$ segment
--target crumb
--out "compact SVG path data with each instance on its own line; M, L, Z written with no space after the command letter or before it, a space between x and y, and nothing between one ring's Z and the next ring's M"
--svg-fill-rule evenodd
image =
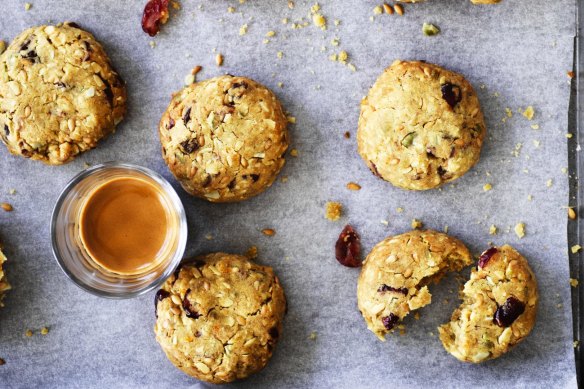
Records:
M278 87L283 88L284 85L283 82L279 82L277 83Z
M202 66L198 65L196 66L195 67L191 69L191 74L195 76L202 70Z
M193 84L195 81L195 76L196 75L190 74L185 77L184 82L185 86L187 86Z
M528 120L532 120L534 116L535 112L532 106L528 106L523 112L523 116L527 118Z
M333 23L334 23L335 26L339 26L341 22L340 20L336 19L335 19Z
M283 53L282 51L278 51L277 53L277 57L278 59L282 59L283 57Z
M508 118L512 118L513 114L511 109L508 107L506 107L505 110L506 114Z
M343 205L338 202L334 202L330 201L326 203L325 218L331 221L338 221L342 214L342 206Z
M420 314L419 312L415 312L414 317L415 320L419 320L420 318Z
M12 188L10 189L9 190L9 194L12 195L16 194L16 189Z
M156 46L156 42L154 41L150 41L149 44L149 45L153 50Z
M566 133L565 136L566 138L571 139L573 136L573 134L571 133Z
M412 219L411 226L412 229L416 229L424 227L423 226L423 222L417 219Z
M261 231L264 235L269 236L271 236L275 235L276 231L272 229L264 229Z
M346 131L344 134L344 138L349 139L350 139L351 135L349 131Z
M227 12L229 13L233 13L235 12L235 8L231 6L227 8Z
M348 184L347 182L346 188L350 190L357 191L361 189L361 186L358 184L354 182L349 182Z
M535 123L536 124L531 124L530 127L534 130L538 130L540 128L539 124Z
M32 337L33 333L30 329L27 329L25 333L25 336L30 337Z
M220 67L221 66L222 66L224 59L223 55L220 53L218 53L215 58L216 65Z
M213 238L215 237L211 234L207 234L206 236L205 234L205 239L210 241L211 240L215 239Z
M289 0L288 3L288 8L290 9L294 9L295 5L293 1L291 0Z
M314 341L315 340L317 339L317 333L314 331L310 333L309 338L309 339Z
M553 184L553 180L552 179L548 179L546 182L546 186L549 188L550 186L551 188Z
M292 150L291 148L290 155L290 156L294 157L298 157L299 153L298 155L298 150L294 148Z
M495 225L491 225L489 228L489 234L492 235L496 235L497 233L497 227Z
M348 59L348 53L345 51L343 50L339 52L338 57L338 61L345 64Z
M24 6L25 11L29 11L32 7L32 4L30 3L25 3Z
M13 211L13 206L11 204L3 202L4 203L0 203L0 209L1 207L4 211L9 212Z
M379 15L383 13L383 7L378 5L374 7L373 11L374 15Z
M514 228L515 233L520 239L524 237L525 235L525 224L523 223L518 223Z
M241 26L239 30L239 35L242 36L246 34L247 34L248 26L249 25L245 24Z
M258 257L258 250L256 246L252 246L246 251L245 255L248 259L252 260Z
M527 197L528 201L532 201L533 200L533 196L532 195L528 195Z
M484 185L483 188L483 189L485 192L488 191L492 190L492 185L489 183L488 183Z
M297 123L296 122L296 118L293 116L287 116L287 122L293 124Z
M573 347L575 348L579 347L580 342L577 340L576 339L573 343Z
M394 7L395 12L399 15L402 16L404 13L404 9L402 5L400 4L395 4Z
M440 29L436 26L433 24L427 23L423 23L422 30L423 34L427 36L434 36L440 33Z
M445 225L443 229L443 232L447 234L449 229L449 226L447 225Z
M314 13L312 17L313 22L315 26L319 27L324 30L326 29L326 19L324 16L319 13Z
M0 358L0 366L5 364L6 363L4 359L2 358Z
M577 244L578 245L573 245L571 248L572 255L573 254L575 254L579 252L579 250L580 252L582 248L581 246Z
M404 209L402 207L398 207L396 210L397 213L403 213Z
M579 285L579 281L576 279L570 278L570 283L571 287L577 287Z
M575 73L572 71L568 71L567 74L567 76L571 79L575 77Z
M575 210L573 208L569 207L567 210L568 216L570 220L575 220L577 217Z
M381 220L380 223L386 226L390 225L388 224L390 223L386 220Z
M383 8L386 14L390 14L390 15L394 13L394 9L389 4L385 3L383 3Z
M46 335L50 332L49 331L48 327L44 327L42 328L41 328L40 332L42 335Z

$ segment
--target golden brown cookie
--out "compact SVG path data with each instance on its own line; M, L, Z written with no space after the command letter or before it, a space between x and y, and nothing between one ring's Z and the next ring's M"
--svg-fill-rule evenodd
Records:
M285 162L284 154L288 146L287 121L279 102L273 93L261 84L247 78L227 75L192 84L175 95L160 122L159 129L163 156L169 168L188 193L215 202L233 202L243 200L261 193L273 183Z
M538 303L537 281L526 259L510 246L492 247L481 255L477 268L473 270L461 293L463 301L461 305L453 314L450 322L439 327L440 338L445 349L460 361L477 363L499 357L529 335L535 323Z
M413 310L419 309L431 302L431 296L427 285L432 281L436 282L449 271L459 271L472 263L472 258L468 250L460 241L445 234L430 230L423 231L414 230L403 234L387 238L376 245L371 251L364 262L358 282L357 295L359 309L369 329L383 341L388 333Z
M282 322L286 309L286 301L283 289L271 267L257 265L243 256L221 253L215 253L198 258L193 262L184 264L177 273L169 278L156 295L155 302L157 317L155 327L156 339L172 363L186 373L201 380L213 383L224 383L244 378L264 368L270 359L275 346L282 331Z
M468 81L461 75L432 64L418 61L398 61L385 70L362 101L357 136L359 153L375 175L401 188L415 190L427 190L456 179L464 174L479 160L481 148L486 131L483 117L477 95Z
M55 165L69 162L80 153L95 147L100 139L112 132L124 116L126 99L125 84L113 69L104 50L91 34L81 29L72 22L55 26L39 26L28 29L17 36L0 58L0 137L11 153Z
M5 273L3 268L3 264L6 262L6 258L0 249L0 307L4 306L3 305L2 301L4 297L5 292L11 289L11 287L7 281Z

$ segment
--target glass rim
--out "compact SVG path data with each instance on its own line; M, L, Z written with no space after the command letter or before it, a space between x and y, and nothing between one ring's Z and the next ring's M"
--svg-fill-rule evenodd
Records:
M186 214L184 207L177 193L167 180L158 173L148 168L129 163L114 161L107 161L109 162L100 163L83 170L75 175L65 186L59 194L51 215L51 223L50 228L52 253L58 265L68 278L72 282L81 289L96 296L114 299L125 299L140 296L160 286L175 270L181 263L186 247L188 232ZM67 196L75 186L88 177L101 171L112 168L119 168L131 170L144 174L158 183L161 187L171 199L175 207L178 214L180 224L178 234L179 240L176 250L173 255L169 265L162 274L146 286L138 290L118 293L103 290L90 286L83 282L70 271L59 253L57 239L56 226L60 211Z

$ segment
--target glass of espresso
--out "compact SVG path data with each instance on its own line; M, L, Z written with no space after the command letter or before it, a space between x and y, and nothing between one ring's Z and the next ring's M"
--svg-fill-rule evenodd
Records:
M95 166L83 171L72 179L61 193L53 211L51 226L52 249L57 262L70 279L83 289L99 296L115 298L133 297L158 287L171 275L182 259L187 239L187 223L184 209L177 194L168 182L158 174L146 168L118 162L111 162Z

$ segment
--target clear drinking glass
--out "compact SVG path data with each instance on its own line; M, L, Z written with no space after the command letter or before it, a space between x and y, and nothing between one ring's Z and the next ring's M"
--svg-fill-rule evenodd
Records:
M51 223L52 250L58 264L68 277L81 288L98 296L112 298L129 298L145 293L161 285L173 272L180 263L185 249L187 238L187 223L184 208L177 194L172 187L162 176L147 168L119 162L110 162L94 166L83 171L73 178L62 191L54 208ZM152 265L138 273L129 275L115 273L105 268L92 259L81 242L79 224L82 209L89 195L97 186L116 178L139 178L147 181L159 189L161 194L161 202L166 211L168 228L165 241Z

